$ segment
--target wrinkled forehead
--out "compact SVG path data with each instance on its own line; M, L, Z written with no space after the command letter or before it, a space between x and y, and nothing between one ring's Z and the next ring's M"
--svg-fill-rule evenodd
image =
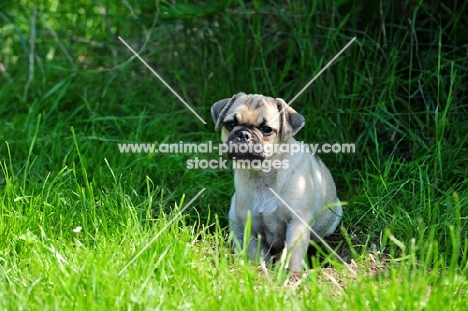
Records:
M267 125L273 127L277 127L279 124L279 118L275 118L279 111L276 102L273 98L255 94L256 95L243 95L236 99L233 106L227 114L224 120L236 120L238 124L260 127L259 126Z

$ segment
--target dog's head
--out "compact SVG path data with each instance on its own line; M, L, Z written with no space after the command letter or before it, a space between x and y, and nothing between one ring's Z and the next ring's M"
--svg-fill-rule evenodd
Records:
M259 159L264 160L267 156L266 150L271 150L272 145L284 142L295 135L305 124L305 120L303 116L287 105L283 99L267 97L262 95L239 93L230 98L224 99L217 102L212 106L211 111L213 119L216 125L215 130L222 126L222 141L228 144L228 156L232 159Z

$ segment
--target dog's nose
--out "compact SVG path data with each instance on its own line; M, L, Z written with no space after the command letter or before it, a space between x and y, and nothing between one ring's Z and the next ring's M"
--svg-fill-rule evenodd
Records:
M243 143L244 143L248 142L251 138L251 133L250 133L247 131L240 131L237 135L237 141Z

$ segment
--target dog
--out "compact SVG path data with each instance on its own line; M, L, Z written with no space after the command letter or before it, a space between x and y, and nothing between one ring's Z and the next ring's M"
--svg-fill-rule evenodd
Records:
M239 249L243 243L247 243L249 258L255 261L268 263L273 256L287 250L288 258L286 266L291 271L301 271L305 266L305 259L310 240L319 241L322 237L332 234L336 229L341 219L343 211L336 193L336 187L330 172L319 158L311 153L305 152L304 145L292 137L305 125L305 118L288 105L280 98L273 98L257 94L238 93L231 98L222 99L210 107L216 130L222 127L221 138L227 148L227 155L233 161L235 192L232 198L229 212L230 230L237 240L233 248ZM287 148L296 150L302 147L304 152L282 152ZM245 228L250 216L251 228ZM250 230L250 236L243 235ZM256 164L248 166L249 162Z

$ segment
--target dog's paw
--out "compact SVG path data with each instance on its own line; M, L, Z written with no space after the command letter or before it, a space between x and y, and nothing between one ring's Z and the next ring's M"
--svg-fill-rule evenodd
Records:
M284 286L292 287L293 288L298 289L301 287L302 283L307 277L307 272L295 271L291 271L288 279L285 281Z
M302 274L301 272L297 271L292 271L289 278L289 283L296 283L300 281Z

